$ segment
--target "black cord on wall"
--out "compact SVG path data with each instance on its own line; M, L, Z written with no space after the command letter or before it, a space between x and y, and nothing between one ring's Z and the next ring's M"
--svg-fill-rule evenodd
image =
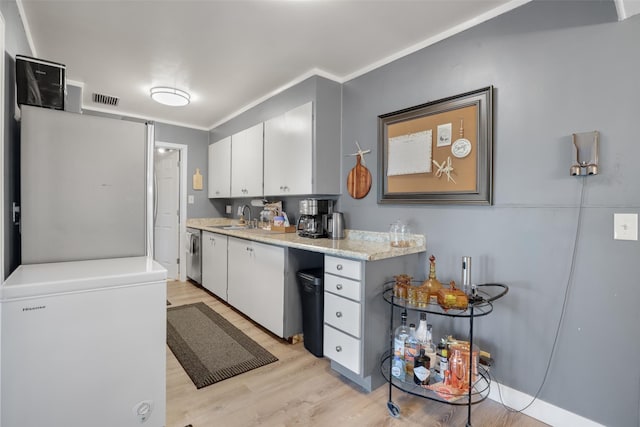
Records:
M564 320L568 299L574 276L576 258L580 232L582 219L582 213L584 201L584 191L586 186L585 181L586 176L582 176L581 181L580 201L573 247L572 253L570 270L565 289L561 312L555 334L551 351L548 360L542 381L536 393L531 401L527 405L520 409L514 409L505 404L503 400L498 379L495 377L501 404L510 412L522 412L531 406L538 398L547 379L553 357L558 343L559 333Z

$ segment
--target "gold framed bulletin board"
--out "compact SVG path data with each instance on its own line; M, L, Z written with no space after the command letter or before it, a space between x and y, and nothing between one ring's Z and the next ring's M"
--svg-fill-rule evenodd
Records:
M379 174L378 203L470 204L492 205L493 146L492 123L492 98L493 86L485 88L379 116L378 121L378 168Z

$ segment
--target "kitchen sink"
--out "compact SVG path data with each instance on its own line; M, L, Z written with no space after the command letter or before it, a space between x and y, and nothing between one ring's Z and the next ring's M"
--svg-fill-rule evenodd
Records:
M210 228L216 228L226 230L244 230L249 228L245 225L216 225L218 226L213 226Z
M215 228L223 230L244 230L248 232L258 233L258 234L262 233L267 234L271 231L260 228L257 228L249 227L246 225L241 225L236 224L232 225L223 225L213 226L210 228Z

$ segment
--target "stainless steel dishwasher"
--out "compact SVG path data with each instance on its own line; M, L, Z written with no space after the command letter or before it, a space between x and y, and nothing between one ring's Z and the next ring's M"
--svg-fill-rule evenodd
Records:
M202 274L201 265L201 232L199 229L187 228L187 265L186 270L187 274L187 278L198 284L201 284L201 278Z

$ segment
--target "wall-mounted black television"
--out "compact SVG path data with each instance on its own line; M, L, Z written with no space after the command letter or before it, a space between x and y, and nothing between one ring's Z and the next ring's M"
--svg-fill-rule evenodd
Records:
M65 96L65 74L66 68L64 64L44 60L21 55L16 55L16 81L17 101L18 105L29 105L60 110L64 110Z

